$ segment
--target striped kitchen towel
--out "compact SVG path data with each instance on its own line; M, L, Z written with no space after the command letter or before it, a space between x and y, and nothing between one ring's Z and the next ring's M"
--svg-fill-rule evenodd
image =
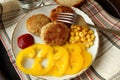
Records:
M107 33L100 31L99 32L100 41L99 43L100 47L99 48L98 54L95 60L91 66L90 66L88 70L83 73L79 76L71 80L120 80L120 60L119 62L120 54L120 36L115 35L113 34ZM120 20L110 15L95 1L90 1L88 0L84 5L79 8L86 13L93 21L96 26L107 28L111 29L120 30ZM21 13L20 10L10 11L12 12L8 13L7 12L5 17L9 15L9 19L6 19L6 21L3 17L3 11L4 10L2 5L0 5L0 28L3 28L0 31L0 38L6 49L6 50L8 53L9 58L15 69L19 76L21 80L40 80L42 79L37 79L31 76L27 75L26 75L18 70L16 66L15 59L11 49L10 42L12 34L13 31L16 25L15 23L13 24L5 22L7 21L11 21L12 18L10 16L13 16L11 15L10 14L15 12L15 11L19 14ZM20 15L16 15L18 16L17 18L15 17L12 22L17 20L19 16ZM12 27L7 27L10 26Z
M85 5L83 5L80 9L84 11L87 15L90 15L88 16L92 19L96 26L106 28L117 30L119 30L120 32L120 19L117 19L110 15L108 15L108 13L104 10L103 9L99 4L94 1L90 0L91 1L88 0ZM102 32L116 47L120 48L120 36L119 36L112 34L108 33L104 33Z
M120 61L118 61L120 56L120 36L115 35L110 33L102 32L104 31L99 31L100 35L100 46L97 57L92 66L84 73L80 76L79 75L80 79L90 80L88 79L93 80L120 80ZM87 0L87 2L81 7L79 8L83 11L90 17L96 26L97 27L109 28L110 29L119 30L120 32L120 19L114 17L109 14L95 1L91 0ZM86 77L87 75L87 79Z

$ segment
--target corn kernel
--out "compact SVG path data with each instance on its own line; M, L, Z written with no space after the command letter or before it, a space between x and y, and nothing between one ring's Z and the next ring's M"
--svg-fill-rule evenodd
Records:
M71 28L72 29L76 28L76 26L72 25Z
M74 42L76 41L71 41L72 44L76 43Z
M73 36L75 35L74 32L71 32L70 35Z
M78 26L77 29L78 31L81 30L81 27Z
M85 45L88 49L90 46L89 44L85 44Z
M90 35L88 34L87 33L86 38L90 38Z
M86 36L84 35L83 32L79 32L79 36L82 37Z
M84 31L84 35L87 35L89 33L85 32Z
M79 32L76 32L76 36L80 35L79 34Z
M77 29L74 29L74 32L78 32Z
M93 41L89 38L86 40L89 42Z
M85 41L85 38L83 37L82 36L81 41Z
M91 30L90 29L88 33L90 34L92 34L95 33Z
M70 38L69 42L71 43L72 41Z
M75 39L77 41L79 41L79 36L76 36Z
M86 32L83 28L82 32L85 33Z
M94 40L95 38L94 34L91 35L91 40Z
M90 43L89 41L89 45L92 46L93 44L92 40Z
M72 37L69 39L74 40L75 40L75 37Z
M89 43L86 43L85 45L88 49L90 47Z

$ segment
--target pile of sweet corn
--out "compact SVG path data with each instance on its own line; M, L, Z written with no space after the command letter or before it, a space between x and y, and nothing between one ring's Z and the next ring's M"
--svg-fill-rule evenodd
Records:
M81 42L82 43L88 48L94 44L95 34L94 36L94 31L90 29L87 25L84 26L72 25L71 28L70 36L69 43L74 43Z

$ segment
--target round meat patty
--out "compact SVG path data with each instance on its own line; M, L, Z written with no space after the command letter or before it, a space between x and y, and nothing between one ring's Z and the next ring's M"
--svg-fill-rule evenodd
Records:
M38 36L40 36L41 28L45 25L50 22L50 20L46 15L42 14L37 14L35 15L34 15L28 18L27 21L26 27L29 32L34 34Z
M52 22L50 23L49 23L43 27L42 26L40 37L41 35L41 39L47 44L52 45L62 45L66 43L68 41L69 35L70 30L69 29L64 23L58 22Z
M50 13L50 17L51 21L56 21L57 19L58 14L62 13L63 12L70 13L74 13L74 11L71 7L65 6L57 6L57 7L53 9Z

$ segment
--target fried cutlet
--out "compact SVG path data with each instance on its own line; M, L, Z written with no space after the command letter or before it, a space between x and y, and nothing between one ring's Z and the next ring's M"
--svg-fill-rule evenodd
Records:
M69 31L70 31L68 27L63 23L59 22L53 22L49 23L43 27L42 26L40 37L41 35L41 39L47 44L52 45L61 45L65 44L68 40L69 36Z

